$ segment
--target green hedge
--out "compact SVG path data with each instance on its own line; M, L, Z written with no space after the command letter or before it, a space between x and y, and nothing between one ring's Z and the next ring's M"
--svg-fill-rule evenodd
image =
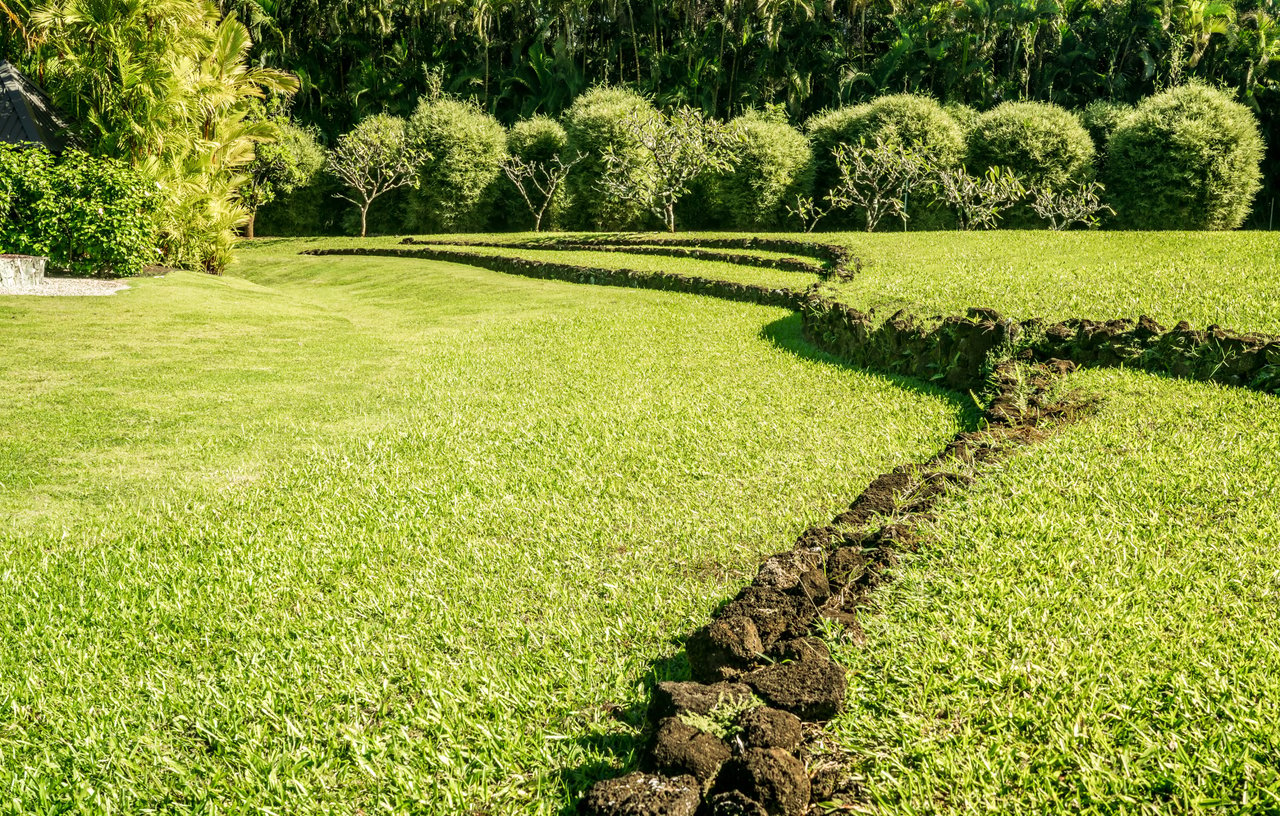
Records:
M605 194L597 186L607 168L603 155L610 149L634 159L635 173L644 173L647 153L641 149L627 122L630 117L657 115L653 105L643 96L622 88L599 87L588 91L577 98L563 118L570 155L581 154L584 158L569 176L567 187L571 200L566 220L572 229L613 230L641 228L650 224L654 218L643 206Z
M735 149L737 163L730 172L716 176L711 183L711 196L718 216L725 226L745 230L771 230L800 225L789 223L788 206L793 206L797 195L811 195L814 179L813 153L804 134L789 125L780 113L750 112L735 119L731 124L742 134L743 143Z
M1093 179L1095 150L1089 134L1074 115L1059 106L1040 102L1007 102L979 116L969 134L966 162L971 172L979 174L994 166L1010 168L1027 186L1046 186L1056 190Z
M1170 90L1146 99L1121 121L1109 141L1106 187L1119 224L1132 229L1232 229L1240 226L1249 214L1252 202L1260 186L1260 165L1264 148L1254 113L1222 92L1199 83Z
M545 116L535 116L517 123L508 131L507 148L511 156L532 163L549 163L559 157L567 163L571 160L567 154L568 137L566 131L557 121ZM499 184L498 216L507 229L519 231L532 229L533 217L518 190L504 175ZM543 222L543 229L558 229L562 224L569 197L563 184L549 207Z
M161 200L155 184L122 162L73 150L56 159L42 148L0 143L0 252L48 257L53 266L81 274L139 275L145 265L158 261L156 212Z
M426 232L481 231L490 225L502 173L500 166L507 156L506 131L499 122L472 102L443 97L436 99L422 99L408 121L407 136L411 146L426 155L414 191L410 194L406 226L409 230Z
M909 94L882 96L867 104L821 113L810 119L806 126L813 146L815 167L815 195L824 196L836 183L839 175L832 152L838 144L872 143L878 137L890 144L903 144L924 154L937 167L954 167L962 162L965 152L964 131L951 115L934 99ZM912 226L916 228L938 227L950 222L950 217L931 200L911 207ZM828 219L824 226L856 227L856 213L851 212Z

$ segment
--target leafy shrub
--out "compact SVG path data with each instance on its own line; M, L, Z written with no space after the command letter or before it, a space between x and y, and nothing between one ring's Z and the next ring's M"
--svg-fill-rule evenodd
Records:
M507 133L507 150L510 157L528 165L549 166L559 159L568 165L571 160L567 153L568 137L564 128L557 121L545 116L536 116L517 122ZM500 183L499 208L504 226L514 229L528 229L531 217L529 209L513 183L507 182ZM543 228L555 228L559 226L568 203L568 194L561 185L549 204L542 224Z
M57 159L41 148L0 145L0 251L49 257L52 264L80 274L110 273L123 276L140 274L144 265L157 261L157 210L161 198L154 184L124 163L72 150Z
M480 109L475 103L447 97L422 99L408 122L407 134L410 148L422 157L415 189L411 195L407 226L411 229L432 232L481 230L487 226L496 199L498 182L502 178L501 163L506 159L506 131L497 120Z
M961 102L951 101L943 104L943 108L955 121L966 136L973 128L981 114L974 108Z
M1025 185L1060 190L1090 180L1094 174L1094 147L1090 136L1074 115L1059 106L1038 102L1007 102L979 116L968 138L967 164L971 172L982 174L990 167L1008 167Z
M1078 114L1080 122L1090 135L1098 156L1105 156L1108 140L1124 117L1134 109L1132 105L1104 100L1096 100L1087 104Z
M814 175L813 155L806 137L787 123L781 113L752 111L734 119L729 125L740 134L741 142L736 148L736 165L726 173L716 174L711 181L712 198L725 224L741 230L766 230L780 228L788 219L788 206L794 204L797 196L807 194L812 190Z
M824 196L841 182L834 155L836 145L874 144L878 139L888 147L899 145L912 151L940 171L958 166L964 157L965 141L962 129L940 104L930 98L907 94L882 96L870 103L819 114L809 120L807 126L813 147L815 163L815 188L819 196ZM935 226L932 214L912 207L913 216L921 226Z
M248 237L253 237L257 210L282 196L286 196L314 182L321 173L325 164L325 153L314 130L297 126L285 119L274 122L277 132L275 140L255 145L255 157L249 168L249 181L242 190L242 196L252 213L247 228Z
M1135 229L1234 229L1249 215L1251 203L1260 186L1260 165L1264 146L1254 114L1222 92L1201 84L1190 84L1149 97L1121 121L1109 141L1106 188L1120 224Z
M631 123L640 118L656 116L656 111L648 100L635 92L620 88L598 87L579 96L563 117L570 155L582 154L583 159L570 175L566 185L571 201L566 218L569 227L583 229L621 229L641 227L652 218L643 204L601 190L600 186L607 171L606 154L626 158L630 180L636 188L656 184L651 156L644 149Z

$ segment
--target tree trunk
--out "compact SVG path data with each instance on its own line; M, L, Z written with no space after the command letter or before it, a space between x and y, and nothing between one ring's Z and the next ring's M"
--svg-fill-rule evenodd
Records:
M246 238L251 240L255 238L255 230L256 212L250 212L246 226Z
M366 237L367 229L367 213L370 205L367 203L362 207L361 214L361 236L362 238Z

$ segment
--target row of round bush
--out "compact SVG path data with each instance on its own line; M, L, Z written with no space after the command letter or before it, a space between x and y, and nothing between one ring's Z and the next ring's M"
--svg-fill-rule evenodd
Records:
M1243 224L1259 186L1263 144L1253 113L1220 90L1193 83L1152 96L1134 107L1098 102L1077 113L1042 102L1008 102L983 112L914 95L893 95L813 116L800 131L777 110L749 112L732 121L740 136L733 169L699 179L678 212L685 228L792 229L800 225L789 212L799 195L820 198L839 180L833 152L838 145L879 141L902 145L927 157L934 168L965 167L977 175L994 166L1010 168L1026 186L1065 189L1097 180L1105 186L1104 201L1115 210L1109 226L1142 229L1231 229ZM507 129L473 104L449 98L423 100L407 123L407 135L423 157L416 184L386 197L371 218L371 229L383 232L432 232L528 229L530 213L501 168L508 156L540 163L558 156L579 158L553 203L545 225L573 229L635 229L653 227L652 217L634 202L610 196L599 186L608 154L633 156L627 172L645 174L647 165L630 122L654 110L648 99L622 88L596 88L581 95L559 121L539 116ZM954 219L927 195L910 206L913 228L945 227ZM284 201L267 216L271 228L290 230L274 213L306 214L298 201ZM857 212L834 214L824 228L857 228ZM1013 209L1004 223L1021 227L1037 223L1028 209ZM296 232L316 231L316 224L298 224ZM317 201L317 210L333 209Z

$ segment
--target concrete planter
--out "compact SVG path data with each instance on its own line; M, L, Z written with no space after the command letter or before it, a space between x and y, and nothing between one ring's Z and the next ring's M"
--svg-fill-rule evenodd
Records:
M45 269L48 259L44 257L17 255L0 254L0 290L11 289L25 289L37 287L42 283L45 273Z

